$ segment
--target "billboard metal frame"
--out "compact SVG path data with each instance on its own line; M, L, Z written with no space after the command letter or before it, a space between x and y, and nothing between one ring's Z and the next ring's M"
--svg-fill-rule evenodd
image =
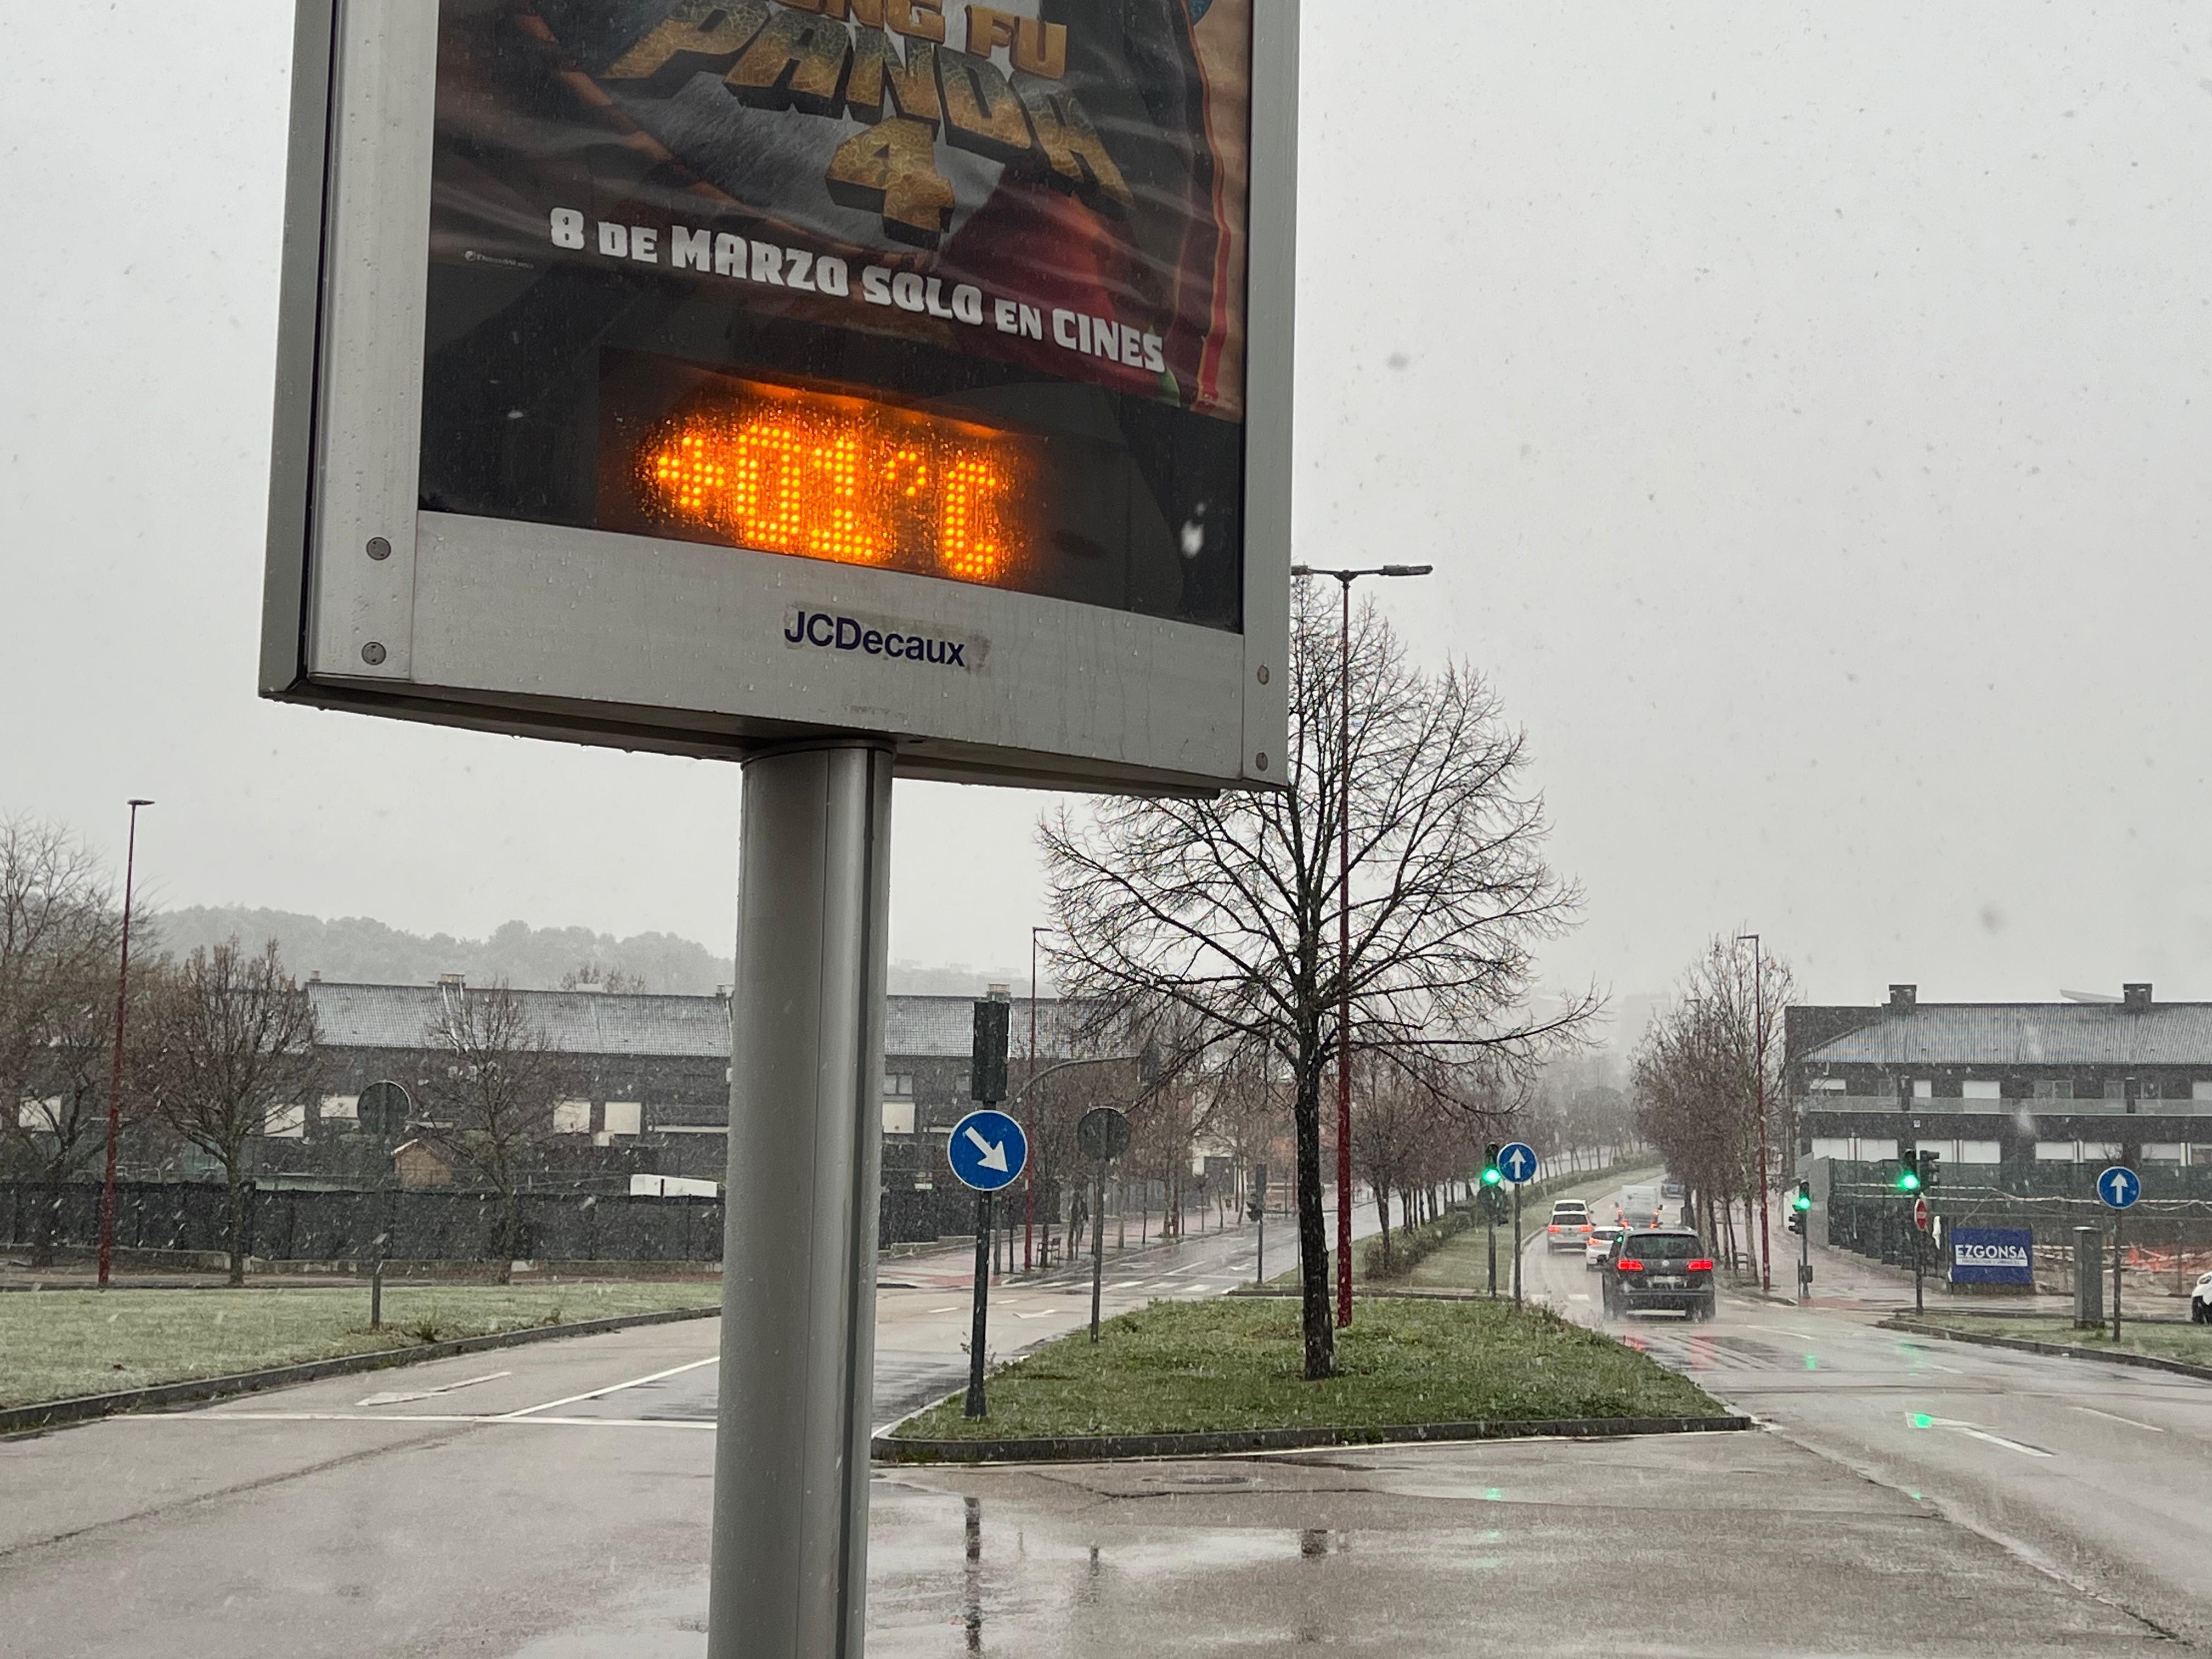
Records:
M1239 634L995 587L723 546L420 511L417 498L438 9L435 0L301 0L297 9L260 687L271 698L505 732L736 760L795 742L887 734L899 775L1115 791L1202 791L1280 783L1286 741L1298 15L1296 0L1261 0L1254 6L1249 200L1243 631ZM781 634L794 607L977 641L981 663L963 674L923 674L902 661L787 647Z

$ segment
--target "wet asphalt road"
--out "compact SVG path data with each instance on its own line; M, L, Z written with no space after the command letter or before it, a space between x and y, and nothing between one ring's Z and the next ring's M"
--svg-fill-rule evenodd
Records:
M2096 1362L2051 1358L1920 1338L1873 1328L1881 1310L1797 1307L1725 1296L1713 1323L1693 1324L1662 1314L1619 1321L1608 1328L1790 1440L1936 1510L2161 1629L2212 1647L2212 1385L2179 1376ZM1549 1254L1539 1241L1523 1256L1527 1293L1582 1322L1601 1323L1596 1278L1575 1254Z
M1582 1444L1537 1442L1102 1467L879 1472L872 1488L871 1655L1256 1653L1338 1645L1389 1654L1579 1654L2142 1655L2188 1650L2202 1612L2179 1569L2202 1554L2206 1418L2181 1378L1916 1341L1867 1328L1871 1314L1729 1304L1714 1326L1642 1323L1624 1333L1777 1431ZM112 1421L0 1446L0 1654L246 1659L279 1655L530 1655L532 1659L691 1659L702 1651L715 1322L702 1320L335 1380L199 1410ZM878 1307L883 1351L924 1356L902 1381L886 1367L884 1416L964 1332L965 1299L916 1274ZM1118 1295L1203 1294L1252 1269L1249 1243L1236 1231L1123 1265ZM1073 1328L1087 1314L1087 1289L1073 1277L1000 1297L1008 1331ZM1580 1262L1534 1247L1528 1287L1588 1317Z

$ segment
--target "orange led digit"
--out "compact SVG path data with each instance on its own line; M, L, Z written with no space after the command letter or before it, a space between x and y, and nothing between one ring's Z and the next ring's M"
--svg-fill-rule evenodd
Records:
M724 380L678 406L641 449L635 471L640 505L649 520L672 533L838 562L874 564L976 583L1005 583L1028 556L1023 495L1036 471L1040 441L869 400L763 384Z

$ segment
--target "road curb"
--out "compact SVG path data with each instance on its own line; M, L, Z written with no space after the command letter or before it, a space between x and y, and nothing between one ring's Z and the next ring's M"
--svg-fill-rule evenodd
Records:
M2033 1339L1962 1332L1907 1318L1893 1317L1876 1322L1876 1328L1965 1343L2059 1357L2067 1357L2157 1370L2205 1380L2212 1380L2212 1367L2120 1351L2111 1352Z
M1287 1428L1016 1439L925 1440L882 1435L871 1440L871 1457L878 1462L899 1464L1045 1462L1091 1462L1183 1458L1323 1448L1529 1438L1596 1438L1752 1430L1752 1418L1732 1414L1708 1417L1592 1419L1420 1424L1337 1428Z
M191 1403L498 1348L718 1316L722 1310L719 1304L529 1328L389 1350L0 1409L0 1437L52 1429L146 1408Z

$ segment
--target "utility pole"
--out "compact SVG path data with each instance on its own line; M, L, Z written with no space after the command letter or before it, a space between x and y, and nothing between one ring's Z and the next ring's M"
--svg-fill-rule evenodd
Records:
M1042 933L1053 930L1048 926L1032 926L1030 930L1031 936L1031 980L1029 1013L1029 1073L1024 1092L1024 1131L1032 1146L1036 1146L1033 1096L1037 1073L1037 1048L1038 937ZM1023 1200L1023 1266L1024 1273L1031 1269L1034 1213L1034 1164L1024 1168Z
M1758 1191L1759 1225L1759 1267L1763 1291L1771 1292L1771 1231L1769 1208L1771 1180L1766 1117L1764 1092L1765 1018L1763 995L1763 950L1759 933L1737 936L1737 943L1748 939L1754 946L1755 1093L1757 1118L1759 1171Z
M129 950L135 866L136 817L139 808L154 804L150 799L135 798L129 799L130 818L122 920L115 1031L110 1081L97 1279L99 1288L109 1288L112 1258L118 1147L120 1123L120 1103L127 1000Z
M1352 583L1361 576L1408 577L1431 574L1433 566L1393 565L1361 568L1330 568L1293 564L1292 575L1330 576L1339 581L1340 591L1340 677L1339 927L1337 1053L1337 1327L1348 1328L1352 1318L1351 1117L1351 956L1349 913L1350 709L1349 597Z

